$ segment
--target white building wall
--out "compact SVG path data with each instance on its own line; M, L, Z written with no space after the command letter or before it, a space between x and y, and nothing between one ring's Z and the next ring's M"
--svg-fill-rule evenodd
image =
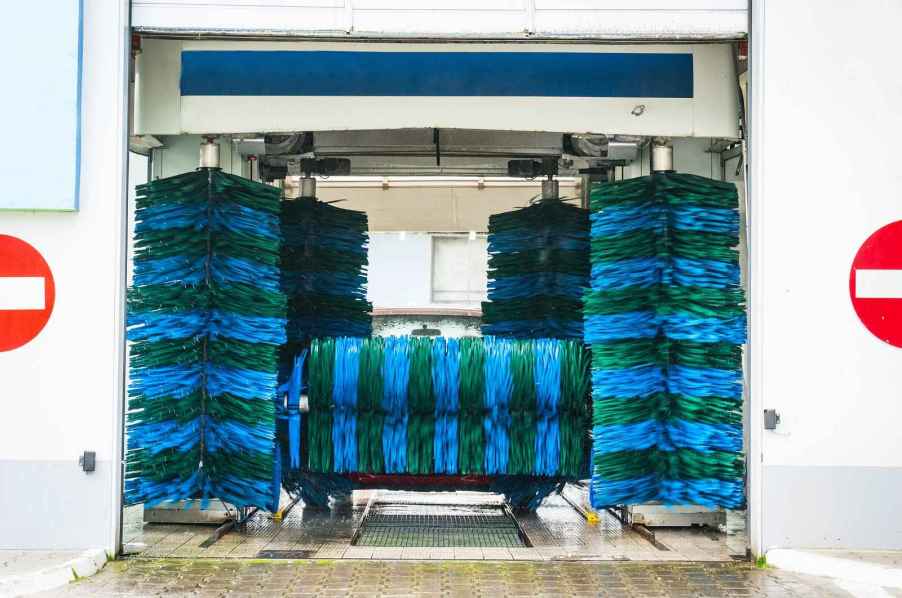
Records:
M752 372L751 388L759 411L753 414L753 431L762 441L761 472L754 463L752 476L761 480L761 548L798 547L902 548L902 444L898 427L902 416L899 376L902 351L877 340L858 320L850 302L848 285L850 264L861 243L875 230L902 217L902 174L897 163L897 141L902 133L902 91L893 44L902 15L902 3L889 1L849 4L766 0L754 2L752 53L752 214ZM760 409L775 408L783 419L776 431L761 431Z
M619 39L735 38L747 32L747 2L742 0L563 0L216 0L200 3L195 0L134 0L133 25L145 29L195 29L225 31L254 31L269 35L283 34L385 36L424 36L428 35L525 37L530 36L571 38L585 36Z
M7 212L0 214L0 232L25 239L45 256L56 282L56 304L48 324L34 341L18 349L0 354L0 394L3 400L3 414L0 418L0 548L37 549L76 549L99 546L114 551L117 546L120 442L123 375L123 325L127 58L128 54L128 1L113 1L84 3L84 43L80 205L78 212ZM84 474L77 462L83 451L96 451L97 471ZM23 159L47 159L46 168L72 164L77 156L61 154L51 161L52 148L46 156ZM3 112L15 116L14 108Z
M761 470L752 458L753 491L762 493L752 537L756 549L778 546L823 546L901 548L902 455L897 424L902 410L895 367L902 353L872 337L856 319L848 298L849 266L857 248L874 230L900 217L902 178L894 152L902 127L897 108L902 100L895 55L887 49L902 15L902 5L888 0L861 5L756 0L752 52L752 391L756 409L776 408L784 417L777 432L760 432L760 414L753 411L753 434L760 442ZM0 548L115 548L122 397L122 321L126 75L128 2L112 1L85 2L84 91L80 211L76 213L3 213L0 217L3 232L26 239L46 256L57 280L57 304L50 322L38 338L21 349L0 355L4 409L0 438ZM98 471L85 475L76 462L83 450L97 451Z

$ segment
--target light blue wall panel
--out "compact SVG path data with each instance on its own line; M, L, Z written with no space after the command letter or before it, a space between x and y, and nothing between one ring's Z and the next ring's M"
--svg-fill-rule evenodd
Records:
M0 146L0 209L41 210L77 210L78 204L80 157L82 0L59 0L52 2L18 2L4 12L4 33L0 38L0 55L4 56L4 83L0 101L4 139Z

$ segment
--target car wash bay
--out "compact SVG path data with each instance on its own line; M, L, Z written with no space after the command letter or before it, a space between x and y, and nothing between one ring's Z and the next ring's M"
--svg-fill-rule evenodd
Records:
M147 154L151 183L204 167L259 183L276 202L315 203L365 213L369 224L358 231L357 249L365 246L366 232L416 231L487 236L492 249L493 217L531 206L590 207L593 189L670 170L730 183L740 212L744 199L739 136L738 68L732 45L529 46L513 48L503 44L354 46L332 43L278 43L174 40L142 37L136 66L134 148ZM663 510L651 489L593 511L589 503L591 412L589 393L579 396L585 418L577 431L583 465L565 473L559 463L547 474L501 466L466 473L460 465L389 470L390 445L380 444L382 465L376 470L362 466L358 435L351 466L338 467L340 434L317 435L313 366L315 352L328 346L306 339L289 353L305 356L306 365L284 367L278 381L285 396L280 480L292 479L269 503L229 500L200 505L159 505L126 507L122 541L126 553L148 557L534 559L728 560L746 554L744 500ZM582 346L583 310L567 321L560 295L543 305L555 318L517 330L522 303L501 316L490 291L490 308L482 307L483 332L531 339L529 363L540 363L538 338L557 338L548 351L563 351L561 342ZM341 291L317 292L328 297L311 308L310 338L366 337L372 328L349 328L351 306L368 315L371 310L358 286L348 292L358 300L342 312L343 326L326 327L324 312L337 304ZM328 349L338 365L344 355L371 350L368 345L337 342ZM311 466L317 438L326 443L335 464ZM438 395L436 341L428 341L432 359L431 393ZM517 486L538 499L532 502L499 482L517 477ZM327 408L333 430L341 395L337 390ZM534 453L543 451L544 435L533 432ZM296 371L300 380L293 406L290 380ZM494 430L485 422L485 446L491 447ZM138 191L138 205L154 192L152 186ZM385 368L367 373L389 384ZM320 221L305 234L325 237ZM387 361L390 340L382 340L378 349ZM564 368L556 374L566 383L576 378ZM356 389L365 370L354 361ZM402 341L418 348L429 336ZM397 264L398 285L410 280ZM152 500L177 497L163 489ZM477 460L489 464L488 447ZM554 425L566 428L567 412ZM443 356L458 354L446 343ZM291 340L268 343L283 348Z

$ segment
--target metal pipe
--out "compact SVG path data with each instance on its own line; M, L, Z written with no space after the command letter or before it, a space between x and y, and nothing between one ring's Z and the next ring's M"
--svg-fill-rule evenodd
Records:
M304 177L300 179L300 186L299 197L306 198L316 198L316 179L312 177Z
M674 170L673 165L673 149L672 145L656 143L652 145L652 172L671 172Z
M348 176L332 177L327 180L317 180L317 188L450 188L536 188L541 186L542 181L531 179L524 179L504 177L490 177L432 176L428 177L406 176L388 176L382 177L357 175L359 176ZM579 189L582 185L582 179L578 177L561 177L554 180L559 186L563 185L566 193L570 189ZM284 182L284 188L294 187L298 189L303 178L295 175L287 177Z
M559 199L560 195L559 190L559 182L556 180L550 177L542 181L541 194L542 200L550 200Z
M212 139L208 139L200 145L199 158L199 166L202 168L219 168L220 164L220 158L219 145L215 143Z

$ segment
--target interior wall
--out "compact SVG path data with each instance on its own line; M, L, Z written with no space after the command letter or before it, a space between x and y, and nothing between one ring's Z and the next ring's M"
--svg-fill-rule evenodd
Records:
M531 200L541 194L541 181L526 182L514 180L508 184L498 183L480 189L474 179L459 186L443 186L439 183L417 186L390 186L387 190L377 186L362 188L342 185L341 180L318 185L317 194L322 201L344 200L336 206L367 212L370 231L471 232L486 232L490 215L528 206ZM578 180L570 179L561 182L560 192L563 197L579 197Z
M83 84L80 205L77 212L19 212L2 214L2 232L24 239L42 253L54 274L57 301L47 326L31 343L0 355L3 413L0 419L0 548L33 549L81 549L98 546L114 552L118 545L118 498L120 483L124 262L127 58L128 54L128 0L83 3ZM96 451L96 471L85 474L77 462L83 451ZM76 156L60 155L61 163L72 164Z
M898 374L902 352L872 336L859 321L849 300L850 263L861 244L877 229L900 218L902 173L897 164L897 141L902 133L902 87L895 76L898 58L886 48L902 18L902 3L887 1L854 4L768 1L753 1L752 78L752 343L752 390L761 409L777 409L782 419L776 431L763 431L763 548L786 547L902 548L902 460L898 424L902 416Z

